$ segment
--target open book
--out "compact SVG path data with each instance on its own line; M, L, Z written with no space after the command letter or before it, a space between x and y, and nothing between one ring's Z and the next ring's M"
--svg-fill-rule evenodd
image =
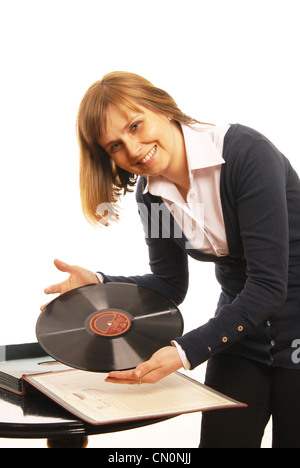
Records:
M124 421L173 416L185 413L233 407L247 406L221 394L178 372L166 377L156 384L128 385L115 384L104 382L108 374L90 372L68 368L52 370L55 364L46 364L51 366L51 372L48 367L45 372L40 371L40 366L37 362L38 357L24 359L24 371L22 374L22 359L0 362L0 386L16 392L13 388L3 385L4 376L8 381L12 371L14 380L20 380L19 389L24 389L24 382L33 386L82 420L95 425L108 424ZM28 373L31 359L35 372ZM48 362L48 358L43 357L43 362ZM16 367L18 367L19 376L16 375ZM38 372L35 371L38 365ZM9 368L14 370L9 372Z

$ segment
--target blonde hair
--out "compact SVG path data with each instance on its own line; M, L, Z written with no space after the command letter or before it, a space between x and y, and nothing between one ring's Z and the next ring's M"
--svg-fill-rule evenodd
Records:
M87 91L83 98L79 108L77 119L77 133L80 152L80 193L83 213L88 221L93 224L103 223L103 215L106 221L118 219L118 208L117 203L121 194L131 191L137 180L137 176L126 171L116 166L107 153L99 144L102 129L106 127L108 105L113 104L127 115L129 111L139 111L139 105L166 116L172 116L173 121L179 124L191 125L198 122L181 112L173 98L165 91L152 85L148 80L134 73L122 72L113 72L104 76L102 80L95 82ZM109 205L112 209L99 214L96 209L103 204Z

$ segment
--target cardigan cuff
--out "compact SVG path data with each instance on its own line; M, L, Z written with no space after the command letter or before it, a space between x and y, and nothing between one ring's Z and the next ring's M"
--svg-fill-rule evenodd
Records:
M182 347L191 366L191 370L203 363L213 356L213 355L226 349L244 337L250 331L251 327L240 315L231 305L228 305L223 307L224 315L221 321L219 316L217 316L211 319L204 325L187 333L180 337L175 338L176 342ZM231 314L226 314L226 310L229 306Z

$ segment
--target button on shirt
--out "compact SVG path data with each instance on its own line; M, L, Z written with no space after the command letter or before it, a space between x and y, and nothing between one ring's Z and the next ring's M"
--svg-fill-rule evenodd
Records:
M174 183L161 176L149 178L147 189L153 195L161 197L171 212L191 246L205 253L225 257L228 253L228 249L220 195L220 182L221 168L224 163L222 156L224 138L229 126L198 125L192 127L182 126L186 149L190 180L190 187L185 201Z

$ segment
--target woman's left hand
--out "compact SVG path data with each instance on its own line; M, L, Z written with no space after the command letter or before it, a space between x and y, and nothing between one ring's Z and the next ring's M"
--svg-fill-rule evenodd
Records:
M154 353L152 357L147 361L140 364L134 369L123 371L111 371L105 381L108 382L122 384L132 384L151 383L155 383L170 374L174 372L182 367L182 363L177 350L176 347L168 346L161 349Z

